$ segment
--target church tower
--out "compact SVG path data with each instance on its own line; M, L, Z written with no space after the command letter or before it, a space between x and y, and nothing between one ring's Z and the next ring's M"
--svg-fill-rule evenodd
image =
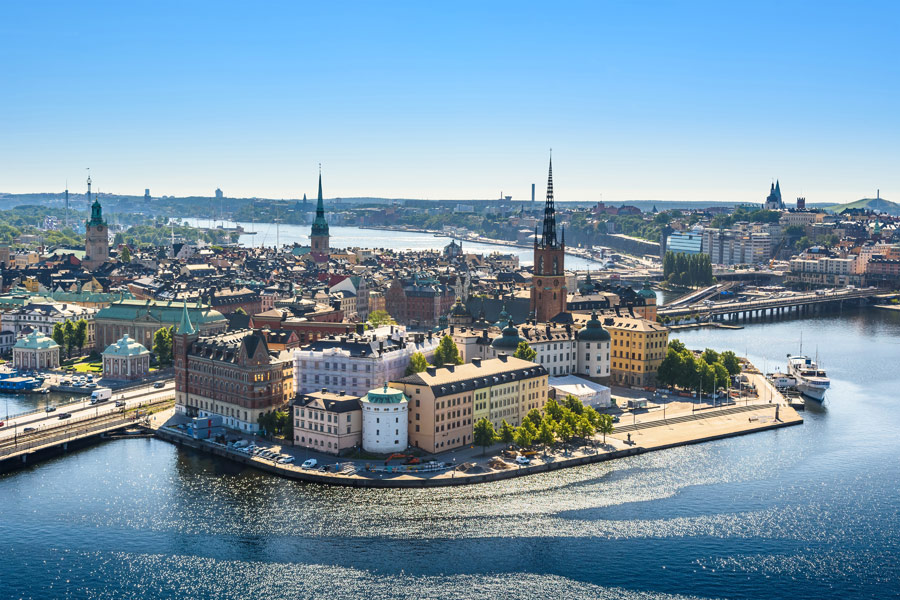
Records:
M552 157L550 161L542 234L539 241L535 235L534 252L534 261L530 308L537 322L547 322L557 315L566 311L567 299L564 264L565 250L564 229L560 240L557 239L552 175Z
M189 416L194 417L198 416L198 408L195 402L191 402L188 387L189 380L188 375L188 355L194 342L199 338L199 334L191 322L186 300L183 305L183 311L180 323L174 333L172 341L176 388L176 410Z
M325 218L322 188L321 168L320 167L318 190L318 197L315 220L312 225L310 238L311 248L311 254L314 260L319 263L328 261L330 256L329 233L329 228Z
M102 218L102 207L96 197L91 207L91 217L86 223L85 247L86 253L83 264L86 269L93 271L106 262L109 257L109 243L107 223ZM87 198L89 203L91 196L91 180L90 175L87 180Z

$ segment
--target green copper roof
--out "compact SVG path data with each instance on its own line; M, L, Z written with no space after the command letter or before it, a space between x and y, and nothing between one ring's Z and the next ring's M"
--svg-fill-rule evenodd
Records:
M107 225L103 219L102 214L102 207L100 204L97 198L92 205L91 218L87 221L87 226L92 226Z
M183 308L182 317L176 332L178 334L191 335L197 332L191 323L187 307L187 303L185 301Z
M327 236L329 234L329 230L327 222L325 218L322 187L321 171L319 177L317 206L315 219L312 225L311 235Z
M366 396L367 401L374 404L398 404L408 400L406 398L401 390L390 388L386 384L381 388L377 388L369 391Z
M53 339L46 335L37 331L33 331L32 333L19 339L15 344L14 348L21 349L51 349L59 346Z
M95 320L108 319L130 321L148 314L162 324L169 325L180 324L186 303L179 301L160 302L147 300L123 300L111 304L107 307L100 309L95 316ZM206 323L225 321L225 317L220 312L210 309L208 305L189 305L187 309L191 323L196 326Z
M103 352L103 356L117 356L121 357L136 356L149 353L146 347L136 341L125 334L118 342L109 345Z

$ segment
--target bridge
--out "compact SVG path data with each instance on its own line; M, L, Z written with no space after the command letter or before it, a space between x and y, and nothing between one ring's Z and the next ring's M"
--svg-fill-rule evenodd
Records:
M16 468L37 459L91 443L104 434L138 425L143 411L169 405L174 399L174 385L167 385L168 389L133 392L116 396L125 405L116 407L112 400L92 406L86 400L67 405L53 412L42 411L24 414L10 419L0 430L0 471Z
M698 315L702 318L710 320L749 318L790 314L800 315L840 307L847 303L861 303L879 295L879 290L873 287L858 289L845 289L824 292L792 293L764 299L713 303L705 303L699 302L671 307L663 306L657 310L660 317L682 318L692 315Z

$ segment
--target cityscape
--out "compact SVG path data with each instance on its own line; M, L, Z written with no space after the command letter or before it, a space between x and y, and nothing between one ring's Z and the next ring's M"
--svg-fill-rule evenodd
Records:
M0 180L0 524L8 558L0 576L0 596L14 598L570 597L575 598L881 598L897 593L899 527L896 363L900 357L900 220L891 150L859 153L833 143L895 130L897 116L875 101L857 114L855 61L896 88L896 72L866 46L828 45L824 38L840 29L853 40L897 11L891 4L822 9L810 47L787 42L770 79L790 89L801 68L813 89L831 76L846 87L806 108L795 105L806 91L773 106L765 118L802 139L815 119L828 119L833 140L803 141L793 154L770 144L740 92L773 62L750 34L762 16L741 5L715 15L653 3L652 15L632 6L579 6L574 13L538 19L536 6L478 7L483 24L444 8L355 5L349 16L323 7L249 9L246 48L216 40L206 49L186 33L213 22L223 37L242 31L242 15L227 5L207 14L190 7L153 48L111 35L112 55L82 48L69 58L57 39L38 48L33 29L41 22L64 39L89 16L24 7L3 7L10 43L35 52L15 58L10 74L17 91L0 102L10 136ZM479 86L548 69L548 58L515 37L487 42L482 53L452 46L447 38L514 21L531 35L548 26L560 92L495 102ZM77 57L94 57L107 71L109 96L63 103L30 97ZM83 125L60 121L73 114L97 122L97 135L61 154L58 143L37 160L29 124L41 110L63 136L81 136ZM593 79L603 72L615 91L638 75L655 79L662 99L607 99ZM310 51L322 64L298 65L302 45L286 33L311 17L322 21ZM142 32L175 13L122 7L103 19L117 26L142 18ZM733 140L721 138L722 112L684 94L714 94L728 111ZM243 73L262 95L222 87L215 77ZM465 150L460 141L481 142L477 128L494 129L496 150ZM298 74L319 76L318 98L307 87L288 110ZM638 51L627 33L640 24L661 37ZM584 23L598 18L623 29L600 41ZM800 24L806 12L791 4L778 8L785 23ZM693 135L674 137L673 110L694 125ZM451 109L444 94L461 77L470 83ZM630 73L608 68L610 57L627 48ZM414 22L406 38L378 41L366 24L395 35ZM146 72L147 98L121 94ZM144 143L122 145L119 130L127 121ZM603 128L620 152L612 156L594 136ZM727 29L734 44L717 57L712 45L724 35ZM581 102L621 114L614 125ZM203 83L220 94L198 110ZM297 113L315 109L321 117L301 125ZM523 118L536 126L527 134L512 134ZM330 124L334 139L310 141ZM671 81L687 68L689 82Z

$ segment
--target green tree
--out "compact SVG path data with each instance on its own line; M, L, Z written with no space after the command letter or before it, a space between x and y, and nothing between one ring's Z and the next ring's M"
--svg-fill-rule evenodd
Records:
M376 310L370 313L369 313L367 321L373 328L376 328L385 325L389 325L396 324L396 321L384 310Z
M63 326L65 345L67 356L71 356L72 350L75 346L75 328L73 324L70 320L66 320Z
M554 425L551 419L546 418L541 421L537 438L540 443L546 446L552 446L555 441Z
M583 415L578 418L576 425L576 432L579 437L586 439L590 438L595 432L595 428L586 416Z
M719 353L712 349L706 348L701 356L708 364L713 364L719 361L720 356Z
M526 448L531 446L537 437L537 429L532 421L528 420L523 423L523 425L515 429L515 441L518 446Z
M564 407L569 410L573 413L579 416L583 414L584 410L584 404L575 396L570 394L565 397L564 403Z
M161 366L168 365L172 358L172 339L170 329L165 327L157 330L154 335L153 342L153 351L156 355L157 360Z
M524 420L528 420L532 422L538 428L543 418L541 412L535 408L528 411L526 415Z
M462 364L462 360L457 346L453 340L449 335L445 335L441 340L438 347L435 351L434 356L435 365L440 367L447 364L456 365Z
M586 406L584 409L583 416L586 417L593 427L596 429L598 425L599 421L599 413L594 408L590 406Z
M612 416L607 414L599 414L599 421L597 427L597 431L603 434L603 444L605 444L606 435L614 433L614 425Z
M545 414L549 416L552 420L557 422L562 419L563 411L562 409L555 399L551 398L545 403L544 410Z
M406 369L405 373L407 376L425 371L428 366L425 356L420 352L416 352L411 356L410 363Z
M486 448L494 443L497 437L492 423L488 419L483 417L476 422L473 429L473 435L475 444L482 446L483 450L482 454L484 455L486 451Z
M729 350L720 354L720 361L727 370L730 375L738 375L741 371L740 361L734 352Z
M75 323L74 336L75 346L79 349L79 353L82 353L87 339L88 322L84 319L80 319Z
M506 444L511 444L514 440L516 430L503 418L500 428L498 436L501 441Z
M533 362L537 354L535 350L531 348L527 341L521 341L518 345L516 350L513 356L516 358L528 361Z
M557 428L557 433L561 440L567 443L573 437L574 433L574 429L568 421L564 420L564 421L558 423Z
M63 324L59 322L54 324L52 332L52 339L59 345L61 349L65 349L65 336Z
M681 354L670 345L668 349L665 357L658 368L657 375L657 381L663 385L675 385L679 382L684 365Z
M681 341L676 338L669 341L668 348L673 349L677 352L680 353L686 350L685 345Z
M130 263L132 258L130 250L127 246L123 246L119 254L119 257L122 263Z

